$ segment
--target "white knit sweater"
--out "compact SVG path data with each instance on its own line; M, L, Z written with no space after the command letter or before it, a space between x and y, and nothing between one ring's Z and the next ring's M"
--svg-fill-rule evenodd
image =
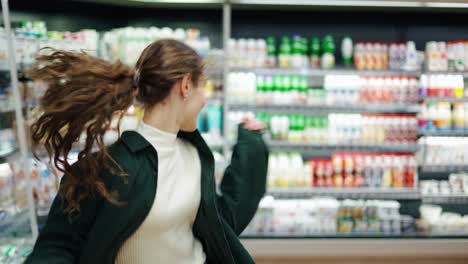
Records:
M116 264L152 264L156 263L179 264L201 264L205 262L206 257L201 244L193 235L192 228L199 207L201 196L201 166L198 153L194 146L173 134L162 131L141 122L137 130L140 134L154 146L158 154L158 177L156 197L153 206L145 220L138 229L121 247L116 258Z

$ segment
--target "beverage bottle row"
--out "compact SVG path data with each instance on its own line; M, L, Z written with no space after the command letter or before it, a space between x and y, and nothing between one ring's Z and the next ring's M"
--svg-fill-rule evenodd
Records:
M267 42L263 39L230 39L228 43L229 47L229 62L230 66L235 67L266 67L269 59L268 55ZM276 66L276 61L272 61L270 66Z
M326 103L330 105L341 104L359 105L366 104L415 104L418 100L418 82L416 77L361 77L357 75L326 75L324 81L324 87L326 95Z
M415 42L409 41L406 43L393 43L371 42L360 42L356 43L354 51L354 64L356 69L361 70L417 70L419 66Z
M273 153L270 157L271 161L268 170L268 183L270 187L307 187L352 188L361 187L384 188L411 188L415 186L417 168L416 157L412 154L373 154L351 153L339 153L333 154L331 159L314 159L304 162L300 153Z
M47 47L50 47L61 50L71 50L78 51L83 50L96 57L98 48L97 45L99 36L95 30L82 30L78 32L68 32L48 31L44 22L40 21L30 22L32 21L22 21L20 27L15 29L14 44L17 63L21 66L26 66L34 63L35 58L40 49ZM7 42L6 34L2 27L0 29L0 64L7 65L6 59L8 58Z
M463 75L453 75L433 74L429 75L423 74L420 78L420 86L419 93L421 98L429 97L450 98L461 98L465 97L464 83L464 79Z
M329 131L328 135L330 144L392 144L413 143L417 141L418 128L416 115L369 115L347 114L329 114Z
M393 188L412 187L414 186L416 171L416 161L414 155L386 154L339 153L333 155L331 160L310 160L309 163L312 167L314 173L313 180L314 186L319 187L363 187L386 188Z
M468 163L468 138L464 137L463 138L447 137L426 137L421 143L424 147L424 164L432 166L443 165L449 166L454 165L466 166Z
M308 85L306 76L273 75L275 76L267 75L268 76L261 75L257 76L253 73L233 72L228 75L227 95L227 99L232 103L249 104L276 105L305 104L307 100Z
M443 196L454 195L460 195L458 196L464 195L468 197L468 175L465 171L460 173L453 173L449 175L449 180L425 180L420 182L421 189L421 193L424 195L434 196L435 195Z
M229 62L232 67L269 67L292 68L302 68L306 67L319 68L321 67L327 69L333 68L335 64L335 43L332 35L326 35L321 41L317 38L311 38L310 42L299 35L295 35L291 38L288 36L283 36L278 44L273 36L266 39L231 39L228 44L230 51ZM344 55L349 54L344 61L348 61L352 53L352 40L348 37L344 39L342 47Z
M372 234L398 235L405 231L403 227L406 219L399 213L400 205L397 201L389 200L385 201L375 200L348 200L339 201L333 198L293 199L275 199L270 196L266 196L260 203L258 211L242 235L261 236L307 236L349 234L359 235ZM414 221L409 216L409 222Z
M442 131L468 131L468 103L453 103L453 104L446 102L430 102L428 103L423 103L421 112L419 116L419 129L423 131L433 132Z
M158 39L171 38L181 41L193 48L202 56L206 56L210 52L211 44L209 38L202 36L200 30L195 28L188 29L164 27L160 28L156 27L126 27L122 28L119 28L103 33L100 44L103 48L100 51L100 56L107 60L114 61L117 59L128 65L135 65L142 51L150 44Z
M308 85L306 76L293 76L285 75L265 76L259 75L256 79L256 93L255 98L257 104L263 104L267 105L274 104L282 105L293 104L305 104L307 100Z
M431 41L426 43L425 51L426 67L427 71L468 71L468 41L457 41L451 42L435 41Z
M454 41L452 42L448 42L447 45L448 45L447 52L448 67L448 71L467 71L468 69L468 41Z
M341 202L337 212L337 232L343 234L375 234L398 235L401 233L401 217L399 212L400 204L396 201L374 201L352 200L347 199Z
M371 144L391 144L416 143L418 132L418 121L415 115L370 115L348 114L331 114L327 116L282 115L269 115L265 113L260 113L256 115L266 123L271 134L272 139L277 140L283 140L291 142L303 142L319 144L348 144L352 145Z
M309 88L308 77L293 75L256 75L250 72L233 72L228 75L227 98L231 103L270 105L348 105L377 104L413 104L417 103L419 98L418 93L425 93L418 86L418 82L416 77L361 77L357 75L326 75L324 79L323 88ZM423 77L421 87L424 87L424 83L427 77Z
M269 127L272 139L279 140L286 140L290 142L307 142L328 144L328 135L329 131L328 124L328 118L321 116L286 115L274 115L264 118L260 118L261 120L269 119L268 127ZM260 116L264 116L267 114L260 114Z

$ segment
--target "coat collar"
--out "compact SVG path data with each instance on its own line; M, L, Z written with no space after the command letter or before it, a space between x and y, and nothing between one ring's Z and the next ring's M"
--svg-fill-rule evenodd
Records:
M121 139L125 145L129 148L131 152L135 153L145 149L151 147L151 143L146 140L142 135L135 131L131 130L132 131L126 131L121 134ZM211 154L211 150L209 148L201 135L198 130L191 132L184 132L182 131L177 134L177 137L182 138L188 141L196 147L200 151L206 154Z

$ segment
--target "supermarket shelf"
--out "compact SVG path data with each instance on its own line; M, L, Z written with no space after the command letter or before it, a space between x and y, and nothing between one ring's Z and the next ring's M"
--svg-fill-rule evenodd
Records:
M293 238L280 238L276 239L272 238L242 239L241 241L248 251L255 257L324 257L335 256L339 257L354 256L379 256L383 257L394 256L427 256L468 256L468 241L467 237L458 239L438 237L423 237L419 238L374 238L364 239L360 238L338 239L306 238L301 239Z
M232 73L237 71L244 72L253 72L257 74L274 75L296 75L319 76L324 76L329 74L338 75L350 75L373 76L419 76L421 73L421 71L414 71L392 70L384 70L380 71L374 70L361 70L341 68L331 69L324 69L302 68L260 68L238 67L231 67L230 69Z
M460 194L456 195L426 195L422 196L422 202L425 203L446 204L468 204L468 194Z
M353 145L349 144L324 144L302 143L291 143L286 141L270 140L266 140L267 144L271 150L275 151L292 152L300 152L306 155L330 155L338 151L352 151L368 153L416 153L419 147L418 147L417 143L409 144L377 144L373 145L361 144L357 144Z
M242 111L263 112L283 114L297 114L320 113L337 113L341 112L352 113L418 113L421 109L420 105L404 105L400 104L396 105L263 105L241 104L230 104L229 107L231 111Z
M420 194L418 189L410 188L369 188L368 187L362 188L317 188L269 188L267 193L275 198L286 199L304 199L316 197L332 197L344 199L346 198L353 199L386 199L409 200L420 199Z
M468 131L420 131L419 134L421 136L446 137L468 137Z
M8 149L4 149L0 150L0 158L5 158L10 156L18 152L18 149L16 148L6 148Z
M446 173L462 171L468 171L468 164L454 164L452 165L422 165L420 166L421 172L426 173Z
M422 73L429 75L437 75L441 74L446 75L463 75L464 78L468 78L468 72L462 72L450 71L452 72L446 71L427 71Z
M467 97L463 98L453 98L435 97L428 97L421 99L426 102L441 102L458 103L468 103L468 99Z

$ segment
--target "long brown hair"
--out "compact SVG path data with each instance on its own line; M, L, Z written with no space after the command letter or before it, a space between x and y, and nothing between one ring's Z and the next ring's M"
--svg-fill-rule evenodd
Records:
M109 161L115 162L107 151L103 141L104 134L109 127L114 116L127 110L137 98L145 107L150 107L164 100L168 95L173 85L186 74L192 74L192 81L196 83L203 71L202 59L192 48L176 40L164 39L152 43L142 52L134 70L120 62L111 63L82 52L71 52L50 49L47 54L38 56L36 62L29 72L30 79L43 81L48 84L48 88L40 102L43 113L31 127L34 150L40 145L44 146L54 165L68 177L60 193L66 202L65 213L71 215L80 211L80 202L95 192L114 204L118 202L105 187L104 181L100 176L102 169L110 168ZM87 134L84 149L79 152L78 158L80 173L72 172L67 157L82 133ZM96 155L92 154L92 150L95 145L100 149ZM121 171L113 175L125 175L125 171Z

